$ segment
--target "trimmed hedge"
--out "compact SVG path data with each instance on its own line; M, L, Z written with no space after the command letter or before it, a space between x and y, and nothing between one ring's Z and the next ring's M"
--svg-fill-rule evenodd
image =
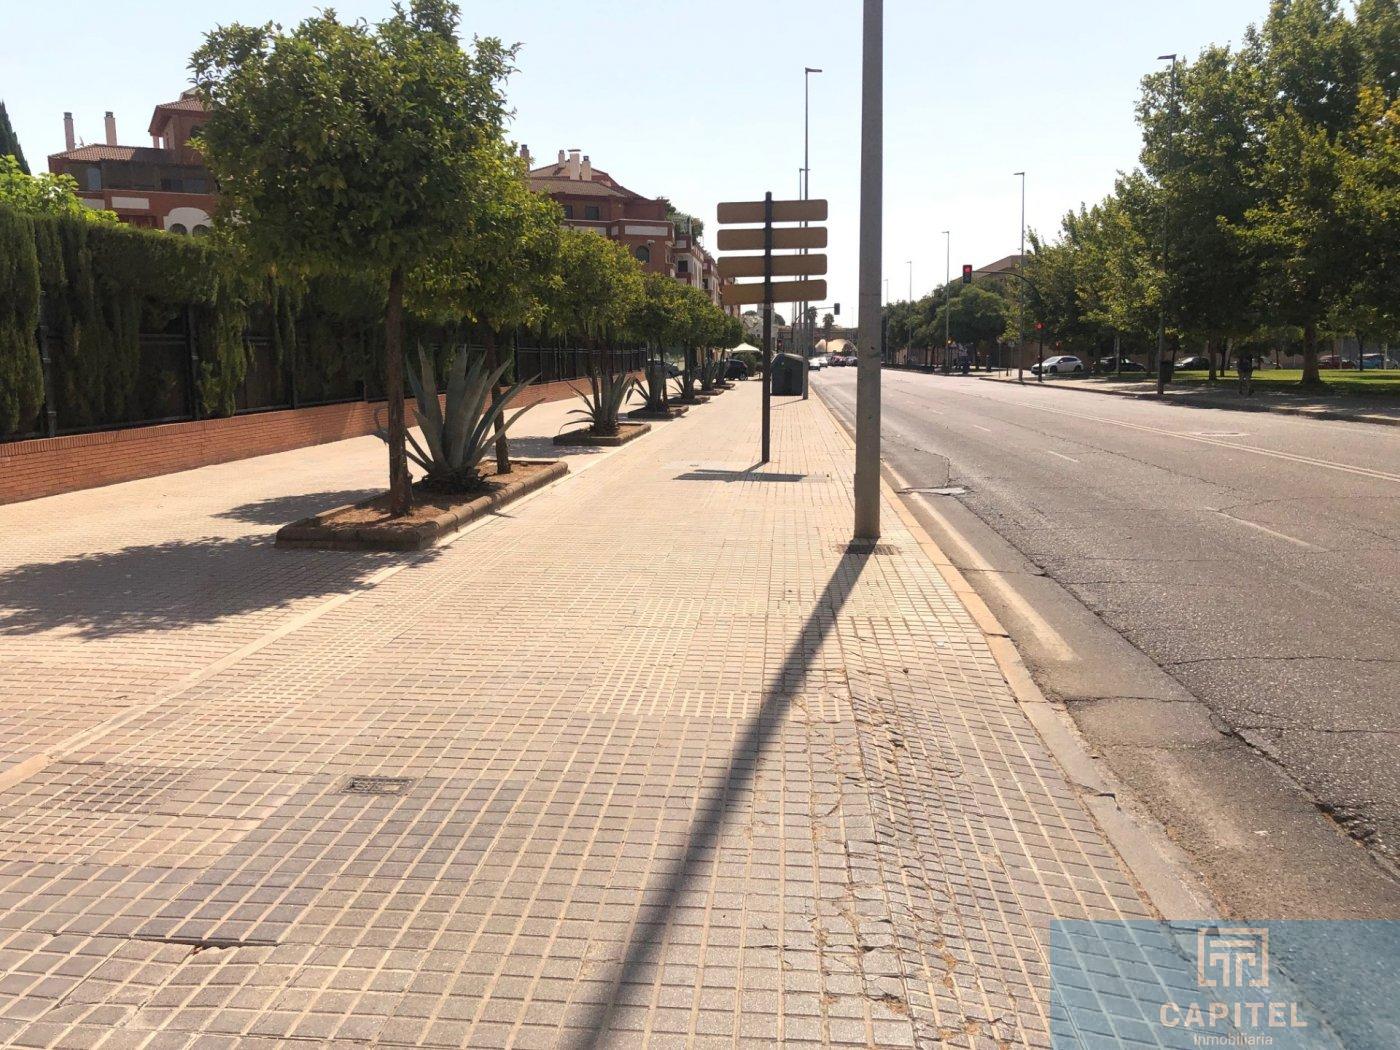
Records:
M0 208L0 433L26 429L32 424L42 406L43 398L42 364L36 338L40 295L40 271L34 247L35 235L32 219Z

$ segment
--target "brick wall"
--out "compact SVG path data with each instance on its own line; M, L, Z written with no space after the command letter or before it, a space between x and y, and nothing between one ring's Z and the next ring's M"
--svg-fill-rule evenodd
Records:
M39 439L0 444L0 504L16 502L372 434L376 415L386 403L350 403ZM535 385L522 391L520 405L571 398L575 393L566 381Z

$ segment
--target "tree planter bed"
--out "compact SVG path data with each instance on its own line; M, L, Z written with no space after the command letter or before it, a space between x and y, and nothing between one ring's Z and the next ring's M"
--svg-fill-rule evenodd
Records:
M329 510L283 527L277 534L277 547L349 550L384 550L411 551L425 549L468 523L569 473L563 461L541 460L514 460L507 480L496 480L492 468L483 471L488 487L477 493L443 494L414 487L414 507L408 516L393 519L387 515L387 494Z
M668 408L656 409L639 408L628 412L628 420L667 420L677 418L686 414L688 406L673 405Z
M601 436L593 434L587 429L567 432L554 436L553 443L559 446L596 446L613 447L625 444L640 437L651 429L648 423L624 423L619 423L619 432L614 435Z

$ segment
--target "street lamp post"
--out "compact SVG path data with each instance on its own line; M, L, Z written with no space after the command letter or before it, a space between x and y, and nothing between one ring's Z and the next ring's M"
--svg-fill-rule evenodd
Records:
M951 236L949 230L941 231L945 236L945 283L944 296L945 330L944 359L946 363L950 344L951 286Z
M823 70L813 67L804 67L804 151L800 195L802 200L810 199L810 156L809 141L810 119L810 76L815 73L820 74ZM804 339L806 355L810 360L812 354L814 329L807 316L807 301L801 304L805 328ZM803 248L801 254L808 254L808 250ZM807 227L808 223L804 221L801 226Z
M1157 333L1157 379L1156 392L1159 397L1164 396L1168 366L1165 355L1165 325L1167 313L1167 295L1169 284L1167 277L1169 254L1169 228L1167 199L1164 193L1162 217L1162 256L1163 286L1159 301L1159 323ZM1169 173L1171 167L1176 117L1177 53L1158 56L1158 61L1170 61L1171 67L1168 94L1168 113L1166 161L1164 175Z
M1018 298L1019 306L1017 360L1018 382L1024 382L1025 312L1024 290L1018 285ZM1018 266L1023 272L1025 256L1025 228L1026 171L1012 173L1021 178L1020 251L1018 257Z
M858 305L860 338L858 354L856 420L856 456L854 482L854 538L873 542L880 537L880 431L881 425L880 298L883 210L883 0L863 0L861 178Z

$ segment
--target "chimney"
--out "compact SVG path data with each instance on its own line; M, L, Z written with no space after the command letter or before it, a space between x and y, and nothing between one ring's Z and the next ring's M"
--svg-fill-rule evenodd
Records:
M106 144L110 146L114 146L118 144L117 140L116 125L114 115L112 111L107 111L104 118L105 124Z
M582 159L581 174L582 181L592 181L593 172L590 157L586 155Z
M71 112L64 112L64 121L65 149L71 152L76 146L75 131L73 117Z
M152 141L152 148L161 148L161 142L159 136L153 134L151 135Z
M576 181L580 179L580 159L581 151L574 149L569 151L568 158L568 179Z
M528 145L521 143L519 154L527 169L533 167L533 159L528 149Z
M558 152L558 158L557 162L560 167L566 164L566 153L564 149L560 149Z

